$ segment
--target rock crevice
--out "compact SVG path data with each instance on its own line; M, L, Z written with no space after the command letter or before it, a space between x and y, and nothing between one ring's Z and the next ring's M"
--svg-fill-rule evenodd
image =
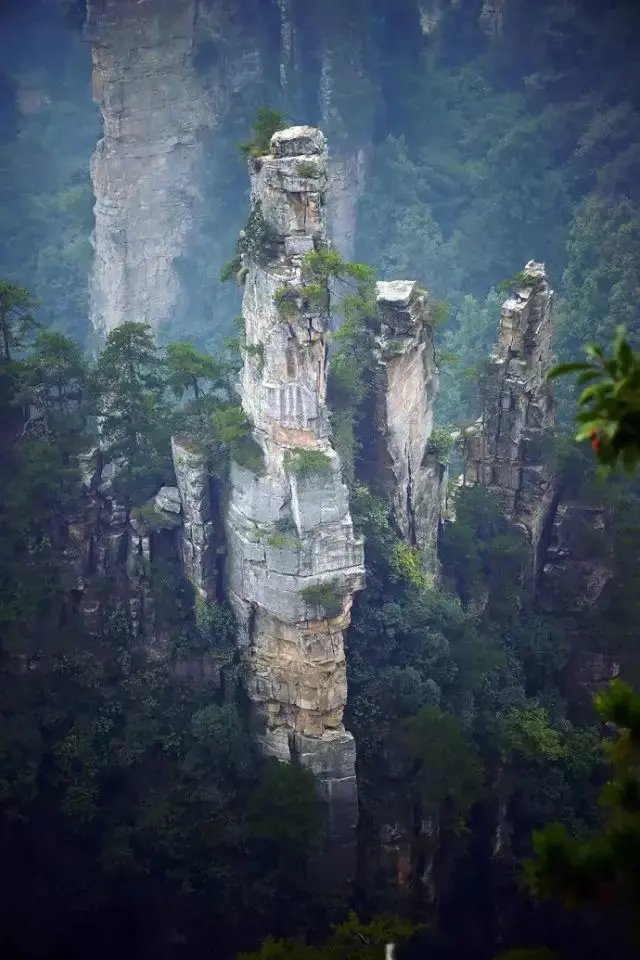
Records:
M377 283L378 326L375 353L375 417L378 441L378 480L391 505L396 522L405 540L422 552L426 569L434 575L437 570L437 539L446 485L446 470L429 447L434 425L434 410L438 384L438 374L434 345L434 327L428 296L415 281L398 280Z
M225 516L228 554L228 594L238 617L247 654L247 693L264 724L263 749L285 761L296 757L316 774L330 806L334 834L352 842L357 813L354 740L342 725L347 693L343 632L348 625L353 593L363 585L363 543L354 533L339 459L331 444L325 399L328 311L322 304L311 307L301 294L303 254L326 248L325 199L327 184L327 154L324 134L311 127L293 127L273 135L270 154L250 162L252 205L260 209L269 237L269 246L246 259L247 276L242 304L247 346L239 387L244 409L252 421L265 465L256 471L232 462ZM282 291L289 291L293 307L285 312L278 306Z
M468 430L464 438L464 479L466 483L482 483L497 493L507 516L526 531L531 547L528 580L535 585L544 562L546 536L556 502L555 481L549 444L554 423L553 391L546 378L553 362L551 318L553 297L543 264L530 261L526 266L518 290L504 302L501 313L499 337L496 350L487 363L480 385L483 412L475 427Z

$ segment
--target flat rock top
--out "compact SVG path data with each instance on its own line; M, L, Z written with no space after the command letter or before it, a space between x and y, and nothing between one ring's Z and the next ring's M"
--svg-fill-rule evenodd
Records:
M416 286L416 281L408 280L395 280L393 281L379 281L376 285L376 289L377 299L380 304L385 303L397 307L407 307Z
M279 157L322 155L326 150L326 140L321 130L308 126L293 126L284 130L274 133L270 142L272 156Z

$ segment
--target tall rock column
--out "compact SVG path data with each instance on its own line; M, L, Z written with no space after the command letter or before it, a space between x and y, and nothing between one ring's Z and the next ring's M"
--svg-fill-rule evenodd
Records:
M467 432L464 442L465 482L481 483L499 492L506 514L526 530L531 543L531 575L537 579L543 564L557 502L550 452L546 442L554 422L552 390L546 378L552 364L552 342L551 317L553 294L549 287L543 264L530 261L525 267L522 283L512 297L504 302L501 313L499 338L495 354L489 360L482 382L483 413L476 426Z
M95 195L94 268L91 287L92 324L100 335L128 320L145 321L155 327L172 318L180 297L180 284L175 260L186 252L188 236L193 220L193 193L198 181L203 149L198 130L211 122L209 107L192 64L197 0L150 0L144 4L123 0L89 0L86 33L92 45L94 94L103 118L103 136L96 147L91 169Z
M396 521L406 541L419 548L423 555L426 571L437 573L437 539L446 488L447 471L430 447L438 382L438 375L434 345L434 327L427 294L415 281L394 281L377 283L378 327L376 342L375 411L378 443L379 479L392 506Z
M247 691L256 712L264 721L263 749L285 761L295 757L316 774L329 804L334 840L343 845L353 844L357 810L354 739L342 724L347 692L343 633L349 622L353 593L363 585L363 542L354 535L339 459L331 444L325 403L328 314L328 296L307 298L300 265L305 252L326 248L325 221L327 157L325 137L317 128L293 127L273 136L270 154L250 163L253 224L243 305L247 345L240 386L244 409L254 423L254 436L265 458L263 470L232 464L226 519L229 595L240 621L248 660Z
M258 0L138 0L87 0L86 35L92 49L94 97L102 115L103 134L94 151L91 169L95 197L94 262L90 291L92 324L99 336L127 320L146 321L156 329L168 326L172 333L210 323L212 305L224 298L217 276L232 243L228 197L236 188L232 174L236 162L229 159L229 139L237 136L226 121L251 118L254 104L265 97L265 44Z

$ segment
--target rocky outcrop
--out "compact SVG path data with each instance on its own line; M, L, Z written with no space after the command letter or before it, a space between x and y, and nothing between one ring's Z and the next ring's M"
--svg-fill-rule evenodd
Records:
M375 402L378 443L378 478L392 507L396 522L407 542L418 547L424 556L425 568L435 574L437 567L437 539L446 488L446 470L430 447L434 421L434 407L438 384L438 372L435 358L433 321L430 315L428 296L414 280L377 283L378 325L376 340Z
M475 427L467 431L464 438L463 451L466 483L481 483L498 493L506 514L525 529L531 544L530 580L534 584L542 568L556 505L556 495L549 442L554 420L552 392L546 376L552 365L552 334L550 321L553 299L543 264L530 261L526 266L518 290L502 306L498 346L487 364L480 385L483 412Z
M117 479L124 465L117 461L105 462L97 449L79 457L81 479L77 511L68 524L63 568L66 576L66 589L90 634L103 632L113 612L113 604L116 599L133 643L139 643L151 657L167 655L169 638L156 617L154 594L151 583L153 560L159 558L175 562L178 556L177 532L182 527L177 488L164 487L143 507L129 511L118 494Z
M183 573L201 599L214 599L216 591L216 570L214 536L215 532L212 513L211 483L206 459L203 454L185 441L172 437L172 457L182 514L180 541Z
M316 774L330 805L334 837L352 844L357 812L354 740L342 725L347 693L343 633L349 622L353 592L361 587L364 575L362 542L354 534L339 459L331 445L325 400L328 316L328 296L307 298L301 270L304 253L325 248L325 199L327 184L327 143L319 129L294 127L273 135L270 154L250 163L252 208L262 219L261 245L246 258L247 275L243 303L247 347L240 385L243 406L254 425L254 437L262 453L263 466L232 463L225 518L228 555L228 592L239 619L248 662L247 693L264 724L263 749L285 761L295 756Z
M618 674L619 668L616 658L601 642L600 631L592 629L606 599L606 594L616 575L616 561L612 529L614 518L613 508L586 497L581 502L570 498L559 503L552 526L550 539L538 587L539 607L557 618L570 648L566 679L575 686L574 694L581 694L590 700L598 689Z

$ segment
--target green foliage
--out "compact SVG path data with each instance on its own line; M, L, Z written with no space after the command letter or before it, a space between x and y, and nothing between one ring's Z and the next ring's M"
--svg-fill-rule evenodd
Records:
M317 174L317 166L311 162L305 161L297 163L296 171L299 176L305 178L314 178Z
M240 270L242 267L242 255L239 251L229 260L224 264L220 272L220 281L225 283L236 279Z
M303 448L296 448L290 452L287 458L287 468L295 475L301 479L307 479L315 477L321 477L330 474L332 463L331 458L326 454L319 450Z
M317 584L313 584L301 590L300 595L305 603L309 606L317 609L321 609L328 618L337 616L342 612L344 591L338 581L332 581Z
M232 442L231 449L231 458L240 466L257 476L263 476L265 471L264 455L261 447L253 437L247 435L239 437Z
M352 911L344 922L333 927L331 935L321 946L312 946L299 939L279 940L267 938L258 952L239 955L238 960L361 960L384 960L386 947L390 944L400 945L425 928L392 915L378 914L370 923L363 923Z
M452 425L441 427L435 427L429 439L428 453L433 455L442 463L448 463L451 457L451 453L455 444L455 439L451 437L456 427Z
M579 406L585 408L576 418L582 425L576 437L577 441L589 439L599 462L605 470L620 464L629 472L633 472L637 467L640 456L640 355L633 351L625 335L624 328L620 327L613 342L611 356L607 356L601 347L591 344L584 349L591 362L576 362L560 364L549 373L549 379L578 371L578 386L585 386L579 399Z
M534 289L540 285L541 280L537 275L530 274L525 271L518 271L511 277L499 282L496 287L496 292L499 294L511 295L519 289L525 288L530 288Z
M534 835L534 850L536 858L526 862L525 878L537 896L560 896L569 909L584 903L602 904L615 903L626 912L628 923L634 928L637 924L638 874L639 867L638 846L640 834L640 785L638 779L638 738L640 730L640 698L627 683L617 680L596 696L596 705L602 720L617 727L618 736L606 746L613 766L613 778L603 788L600 801L605 810L606 821L601 831L584 842L573 839L562 824L552 823Z
M409 545L404 541L398 541L393 550L390 562L391 569L396 576L405 578L415 587L422 590L427 589L432 583L432 579L424 571L423 559L418 549Z
M527 762L557 760L564 756L565 749L557 732L550 724L547 710L534 703L510 708L501 719L503 747L506 753L518 753Z
M300 544L300 540L296 537L291 537L281 534L272 534L267 539L267 543L272 547L279 549L296 549Z
M165 383L161 361L151 328L147 324L128 322L111 331L96 364L93 376L94 388L103 441L108 457L112 459L124 458L124 469L116 480L126 496L138 501L146 499L154 486L160 485L167 453L169 438L165 427L164 404Z
M182 399L189 389L193 392L193 399L198 401L203 392L207 392L221 386L223 382L223 365L214 357L199 351L191 343L169 343L166 349L167 374L168 384L178 399Z
M497 621L513 617L516 613L521 592L522 577L528 557L528 548L522 531L512 526L505 518L498 500L494 493L479 485L461 488L455 495L455 522L445 527L441 552L441 558L448 575L454 578L457 591L465 603L473 603L487 589L489 596L488 615Z
M239 145L239 149L251 158L256 159L269 153L271 136L277 131L286 128L286 119L280 111L262 104L258 106L255 118L251 125L252 136L250 140Z
M275 238L263 215L260 201L254 201L246 225L241 231L236 246L236 256L241 258L240 265L244 264L246 259L262 265L266 263L275 255ZM234 264L238 261L234 260Z
M16 285L5 280L0 280L0 345L2 349L2 357L5 362L10 362L16 354L20 354L25 349L38 325L33 316L35 302L27 289Z
M436 810L447 804L454 819L466 813L471 805L479 798L484 782L482 767L474 745L466 738L458 719L436 707L425 707L404 722L400 734L400 743L410 759L418 764L415 783L426 809Z
M295 320L299 315L300 310L299 303L300 293L297 288L293 287L281 286L274 293L273 297L279 316L284 320Z

